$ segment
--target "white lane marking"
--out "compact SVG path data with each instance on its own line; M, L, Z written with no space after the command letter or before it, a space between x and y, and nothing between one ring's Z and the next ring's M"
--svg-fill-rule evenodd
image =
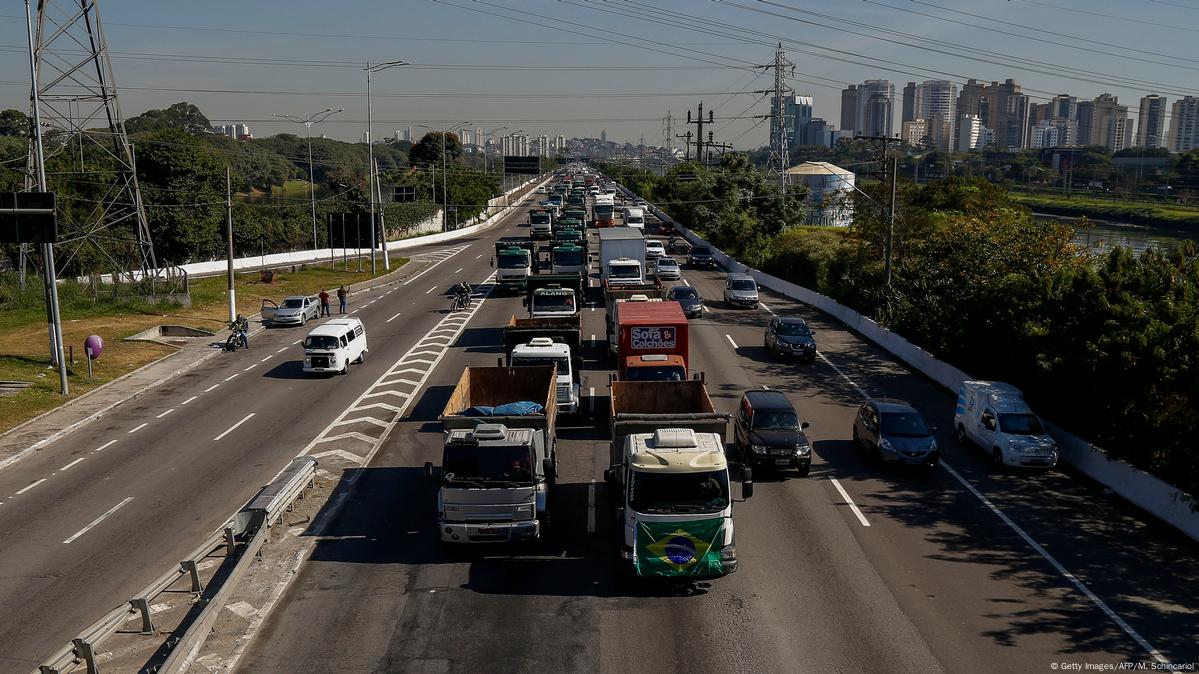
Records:
M203 392L206 393L210 392L221 385L219 383L211 386L205 389Z
M384 322L389 323L393 321L393 320L401 315L400 313L397 313Z
M775 312L768 306L765 303L759 302L759 307L766 311L767 312L772 315L775 315Z
M455 274L462 272L463 270L463 268L459 268L452 273L456 273Z
M181 403L181 405L186 405L195 400L198 396L191 396L191 397ZM215 388L215 386L212 386L204 392L208 392Z
M735 351L739 348L738 346L730 335L726 333L725 337Z
M58 472L65 471L74 466L85 459L87 457L80 457L75 460L60 468Z
M67 539L63 541L63 544L69 544L99 524L129 502L135 497L129 496L120 502L105 513Z
M225 431L213 439L214 442L223 439L227 435L236 429L255 415L257 413L250 413L235 424Z
M591 308L590 306L590 311L593 312L597 309L595 308L597 307L593 306Z
M596 401L595 394L595 387L589 387L589 412L594 414L595 410Z
M292 346L297 345L301 343L302 341L302 339L298 339L291 343Z
M270 354L259 361L260 363L264 363L269 360L272 356Z
M478 254L480 255L477 255L475 259L480 259L482 256L482 254Z
M835 478L830 477L829 479L836 489L864 527L869 527L870 524L858 507L854 502L847 492Z
M279 354L284 352L285 351L287 347L283 347L276 351L275 354Z
M1042 557L1052 565L1054 569L1072 583L1076 589L1089 599L1152 657L1160 664L1168 661L1150 644L1088 588L1085 584L1069 571L1028 534L1001 511L987 498L951 467L942 460L941 465L961 484L977 498Z
M170 408L165 411L157 415L156 414L156 418L160 419L166 416L175 410L175 408Z
M590 340L591 342L595 342L596 341L596 337L594 333L590 335Z
M469 247L469 245L456 249L451 249L452 251L425 269L400 284L402 286L406 286L446 261Z
M93 453L102 451L113 444L117 442L117 440L113 439L97 448L92 451Z
M690 285L689 281L685 278L682 279L684 285L689 286L691 286Z
M258 365L258 363L255 363L250 365L243 369L243 372L249 371Z
M132 434L140 430L148 425L148 422L145 422L141 424L132 429L127 432L128 434Z
M588 506L587 529L588 533L594 533L596 526L595 498L596 490L596 481L592 479L588 487Z
M42 478L28 485L22 489L16 492L15 495L19 495L23 494L33 488L46 481L47 478Z
M855 389L863 398L868 399L870 397L854 380L849 377L838 367L827 358L823 353L818 351L817 354L823 361L831 367Z
M426 294L429 294L436 290L437 290L437 286L433 286L435 287L431 287L427 292L426 290Z
M223 381L227 382L237 377L241 373L235 373L224 379L226 380Z

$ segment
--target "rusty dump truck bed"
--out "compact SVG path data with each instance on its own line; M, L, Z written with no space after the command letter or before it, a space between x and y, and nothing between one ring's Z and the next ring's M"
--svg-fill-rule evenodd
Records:
M689 428L698 433L714 433L724 440L730 415L716 412L703 382L696 380L682 381L613 381L611 385L611 465L620 464L625 439L629 434L650 433L662 428Z
M472 428L481 423L502 424L511 428L532 428L546 431L549 439L553 437L556 417L556 366L530 366L526 367L466 367L439 418L444 429ZM476 406L495 406L522 401L531 401L542 405L544 409L540 414L516 416L462 416L464 411Z

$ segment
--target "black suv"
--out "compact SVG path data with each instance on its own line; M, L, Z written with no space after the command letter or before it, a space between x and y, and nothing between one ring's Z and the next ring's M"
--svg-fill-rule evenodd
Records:
M701 267L710 268L715 266L715 261L710 247L703 245L696 245L690 249L688 263L693 268L699 268Z
M800 422L796 411L783 393L767 389L758 389L745 392L739 403L734 429L734 448L741 462L746 466L777 469L795 468L801 477L809 474L811 460L811 446L803 431L810 425L806 422Z

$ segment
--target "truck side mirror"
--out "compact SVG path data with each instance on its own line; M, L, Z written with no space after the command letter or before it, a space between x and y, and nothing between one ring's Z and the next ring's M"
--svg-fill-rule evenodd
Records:
M434 477L434 467L431 461L424 464L424 470L426 479L432 480Z
M557 475L556 469L556 465L553 459L549 457L545 457L542 462L543 472L548 479L556 479Z
M489 262L490 266L490 267L494 268L495 266L495 258L491 258Z
M742 495L743 499L748 499L752 497L754 488L753 481L752 468L747 466L742 468Z

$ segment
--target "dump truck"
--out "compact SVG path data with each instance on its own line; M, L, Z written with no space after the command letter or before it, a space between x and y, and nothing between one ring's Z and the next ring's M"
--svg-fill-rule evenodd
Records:
M551 211L540 209L531 209L529 214L530 238L535 240L544 239L551 239L553 234L553 216Z
M522 303L528 308L530 317L545 317L576 314L586 297L585 277L582 272L540 274L526 283L526 296Z
M581 337L581 318L577 315L566 317L520 319L513 316L504 330L505 350L508 366L553 365L557 366L556 383L556 396L558 408L562 413L571 414L579 412L582 360L580 353Z
M611 426L610 466L604 473L610 502L613 506L619 558L624 569L632 576L686 579L716 578L737 570L732 507L732 489L724 442L729 416L715 411L703 382L630 382L613 381L610 398ZM752 474L743 470L742 498L752 497Z
M495 242L495 256L491 263L496 269L496 285L502 289L513 291L525 288L529 277L538 271L539 256L536 242L518 237L504 237Z
M530 367L466 367L439 418L444 431L443 457L439 471L432 463L425 463L426 475L438 483L437 522L441 541L448 543L473 543L531 541L543 537L549 524L553 490L558 472L554 436L557 410L556 368L552 366Z

